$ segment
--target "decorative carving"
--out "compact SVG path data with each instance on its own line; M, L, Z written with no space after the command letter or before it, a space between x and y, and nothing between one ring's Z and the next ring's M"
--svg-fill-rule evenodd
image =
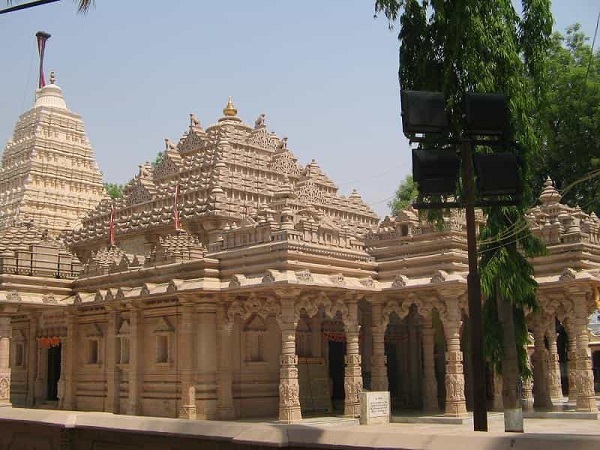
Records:
M227 317L229 321L233 321L234 317L237 315L241 316L246 322L254 313L264 319L271 315L279 316L281 310L281 306L277 300L272 298L259 298L251 294L246 301L239 299L235 300L230 306L227 311Z
M408 283L409 278L403 275L399 274L393 279L395 280L391 283L393 288L405 287Z
M309 181L305 181L299 189L297 193L298 198L305 201L309 203L322 204L325 202L324 192L320 190L316 183Z
M286 150L282 152L275 154L270 165L270 169L278 173L281 173L287 176L291 176L298 177L301 172L301 167L299 166L295 157L291 152Z
M6 376L2 376L0 379L0 401L9 401L10 399L10 379Z
M45 304L57 304L58 302L58 301L54 296L53 294L47 294L42 297L42 302Z
M169 333L174 331L174 329L167 319L163 317L159 317L157 321L156 325L153 330L154 333Z
M459 402L464 400L464 376L461 374L452 373L448 373L445 378L447 394L447 400Z
M266 114L262 113L264 114L260 114L255 121L255 123L254 128L257 129L261 128L266 127Z
M264 275L262 278L261 283L264 284L274 283L275 281L275 277L272 270L268 270Z
M201 126L200 121L197 116L193 113L191 113L189 114L190 120L190 127L199 127Z
M296 379L293 383L291 380L282 380L279 387L280 403L281 405L290 407L299 405L299 386Z
M568 268L564 269L559 278L559 281L564 282L570 282L575 280L576 278L576 272L571 268Z
M360 282L363 286L368 287L374 287L375 285L375 283L372 277L368 277L360 280Z
M283 366L294 366L298 364L298 356L295 354L282 354L284 355L280 355L280 365Z
M242 286L244 279L245 281L245 276L241 275L234 275L231 279L229 283L229 288L238 288Z
M437 270L432 277L430 281L433 284L441 283L445 281L448 277L448 273L442 270Z
M346 354L348 355L344 355L344 361L346 366L360 366L361 364L361 355L359 354Z
M339 273L340 274L336 274L332 275L329 277L332 283L336 284L341 285L345 284L345 280L343 274Z
M15 290L11 291L6 294L6 301L11 302L21 302L22 300L20 294Z
M345 398L346 403L358 403L360 400L360 394L362 393L363 387L362 383L362 379L358 378L360 379L354 380L345 380L344 387L346 399Z
M314 281L311 272L307 269L303 269L305 270L296 271L295 274L298 281L306 283L310 283Z
M386 325L389 323L391 314L394 313L401 319L402 319L408 315L410 311L410 303L405 301L401 301L394 299L388 301L383 308L382 313L384 324Z
M247 140L247 144L267 149L276 150L277 148L277 139L272 136L267 130L264 126L257 129L252 132Z

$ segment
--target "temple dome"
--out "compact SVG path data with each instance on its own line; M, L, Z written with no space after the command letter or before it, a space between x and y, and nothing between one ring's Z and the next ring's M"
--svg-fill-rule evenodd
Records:
M68 110L66 103L63 96L61 88L58 85L54 84L54 77L52 72L51 77L51 83L41 88L36 91L36 100L33 108L42 107L49 107L61 109Z

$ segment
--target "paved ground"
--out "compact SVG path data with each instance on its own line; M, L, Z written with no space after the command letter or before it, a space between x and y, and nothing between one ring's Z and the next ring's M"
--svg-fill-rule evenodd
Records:
M502 413L489 413L489 432L474 432L472 422L467 420L460 424L422 423L394 423L382 425L359 425L357 420L337 417L321 418L308 418L296 424L284 425L272 420L241 420L228 422L161 418L119 415L107 413L11 408L0 408L0 435L12 429L14 421L21 423L44 424L84 430L99 430L103 433L110 431L143 435L162 435L195 438L206 441L215 439L253 448L277 447L298 449L321 448L353 450L371 449L436 450L563 450L567 449L586 450L600 450L600 420L552 418L525 418L525 433L505 433ZM3 422L8 427L2 431Z

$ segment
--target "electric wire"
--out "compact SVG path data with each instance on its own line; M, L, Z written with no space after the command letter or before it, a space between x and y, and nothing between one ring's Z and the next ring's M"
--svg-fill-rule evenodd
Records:
M595 30L592 42L590 56L588 62L585 76L583 85L584 87L586 86L589 73L592 61L594 57L594 48L597 35L598 29L600 22L600 10L598 13Z
M503 238L499 238L495 237L491 239L484 241L479 242L479 246L480 245L490 244L496 242L503 241L514 236L516 236L521 232L526 230L529 226L525 221L521 226L512 233ZM584 181L586 181L595 177L600 176L600 169L591 171L591 172L568 185L562 192L561 195L563 196L571 189L576 185ZM517 237L516 239L509 241L497 246L485 249L478 250L479 255L498 249L508 244L517 243L522 239Z

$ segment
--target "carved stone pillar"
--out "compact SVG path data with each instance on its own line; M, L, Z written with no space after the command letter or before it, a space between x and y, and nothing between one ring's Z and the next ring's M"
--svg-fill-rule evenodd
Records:
M454 417L463 415L467 413L466 407L464 374L463 369L463 356L460 345L460 338L461 316L457 298L449 298L445 300L446 310L440 316L443 322L445 338L446 338L446 373L445 377L446 393L445 415Z
M373 325L371 329L372 333L372 346L373 350L371 362L371 390L376 391L388 391L387 360L385 353L385 337L386 325L383 319L382 312L382 305L375 302L372 306L372 321Z
M533 371L533 384L534 408L541 409L549 409L553 406L550 398L546 376L547 371L545 342L544 338L545 332L545 321L540 310L534 318L533 329L534 340Z
M143 381L143 357L145 353L143 338L143 312L141 308L132 306L129 319L130 333L130 351L128 381L128 386L129 390L128 394L127 415L140 415L142 411L141 392Z
M62 402L62 408L66 410L75 410L76 406L76 386L75 373L77 362L77 358L79 354L77 342L77 318L75 312L69 311L67 314L67 334L66 341L63 342L61 351L65 354L64 364L61 368L61 379L63 376L63 368L65 377L64 398ZM45 370L41 366L40 371Z
M532 411L534 402L533 393L533 381L531 376L527 378L522 380L523 391L522 394L522 407L523 411ZM530 357L527 353L526 360L527 365L531 371L531 364Z
M549 321L547 325L546 335L548 342L549 359L548 364L548 379L549 385L548 387L551 399L554 403L563 399L562 390L560 368L559 357L557 347L557 334L556 334L554 317Z
M47 358L47 349L40 348L42 347L37 344L37 358L36 373L34 385L34 396L36 404L43 403L45 399L46 394ZM63 346L64 352L68 348Z
M192 420L196 420L197 412L196 406L195 383L195 369L196 365L195 356L195 334L194 330L195 314L195 304L191 303L184 303L181 310L181 323L179 333L179 349L178 356L180 363L181 388L182 402L179 412L179 417Z
M429 413L438 412L438 394L436 377L435 372L435 366L434 343L435 330L433 326L431 313L428 316L423 318L422 336L423 366L424 375L423 380L423 410Z
M235 418L235 411L233 401L233 377L231 360L232 356L232 333L234 324L233 319L229 321L222 305L217 312L219 361L217 387L217 413L220 420L230 420Z
M597 412L598 408L596 403L594 389L594 378L592 368L591 356L589 346L589 336L587 328L589 311L586 302L586 291L571 289L571 295L574 301L575 316L573 322L576 339L577 358L576 362L577 374L577 389L576 408L578 411L593 412Z
M60 377L57 383L57 387L58 409L64 409L64 401L66 393L67 364L66 360L67 358L66 354L71 344L63 341L61 344L60 367Z
M296 346L295 342L296 328L299 318L295 313L294 308L295 295L281 296L281 313L278 318L278 322L281 330L281 336L282 342L280 360L279 403L279 421L286 423L292 423L302 419L299 395L298 368L297 369L298 359L296 352Z
M0 407L8 407L12 406L10 399L11 378L10 359L10 341L12 332L10 316L0 316Z
M26 405L30 408L35 405L35 382L37 370L38 348L37 336L39 313L31 313L29 316L29 337L28 342L27 365L27 390Z
M217 330L217 307L213 300L206 299L197 305L197 315L196 342L197 346L196 367L196 385L200 388L196 394L197 413L197 419L215 419L217 412L213 402L215 394L214 387L218 384L219 356L218 350L219 334Z
M120 320L120 312L113 309L108 309L108 320L106 340L106 365L107 387L107 396L105 408L105 412L110 412L118 414L120 410L120 372L117 366L118 362L117 358L119 354L119 341L116 335L117 334Z
M576 403L577 395L577 381L576 383L577 375L577 352L576 337L571 318L565 321L565 326L567 334L567 355L568 361L567 365L568 375L568 398L569 402Z
M360 326L358 323L358 302L354 299L347 301L349 317L344 323L346 338L347 342L345 360L344 387L345 392L344 411L344 415L348 417L360 417L360 396L363 386L361 363L361 358L359 348L359 338Z

